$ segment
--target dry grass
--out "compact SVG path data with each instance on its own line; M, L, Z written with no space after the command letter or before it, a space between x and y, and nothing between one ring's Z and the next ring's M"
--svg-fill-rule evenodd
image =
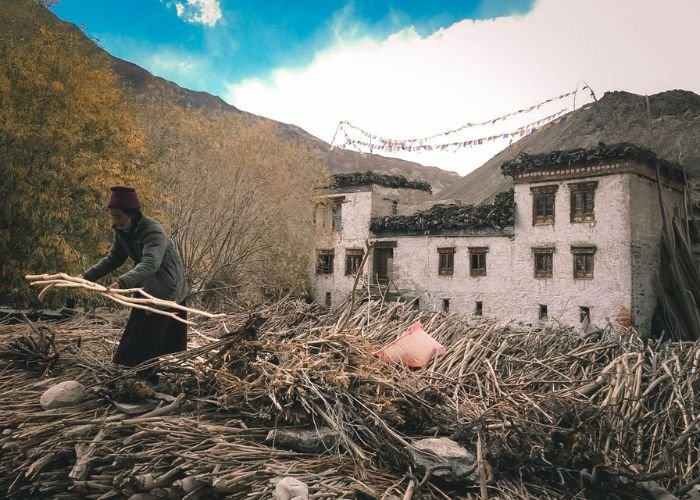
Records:
M414 310L402 304L364 303L347 319L343 309L331 311L294 301L286 301L204 322L191 329L189 351L150 364L160 375L162 390L181 398L147 414L126 414L125 401L141 402L152 390L136 378L137 370L121 370L107 362L120 330L82 318L60 325L39 327L40 336L24 325L0 327L0 420L3 426L0 490L10 497L118 498L140 492L177 498L208 498L217 495L233 498L271 498L274 478L292 474L309 485L312 498L353 498L362 492L371 498L401 498L410 485L420 484L422 478L411 476L406 449L414 438L437 435L450 436L475 453L480 439L484 460L484 484L454 491L430 480L414 493L414 498L480 498L480 485L491 498L638 498L648 494L651 479L680 496L700 474L698 376L700 349L697 343L679 342L645 346L633 330L617 327L592 337L555 325L539 330L498 322L469 323L464 317ZM395 337L417 320L449 351L421 371L388 365L369 354ZM322 455L302 454L277 449L264 439L269 428L289 427L330 427L341 438ZM53 382L76 378L93 390L90 399L77 408L42 411L38 404L40 394Z

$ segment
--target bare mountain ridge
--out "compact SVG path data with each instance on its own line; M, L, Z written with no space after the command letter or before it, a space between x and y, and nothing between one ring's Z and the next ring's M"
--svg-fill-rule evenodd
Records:
M218 97L204 92L194 91L181 87L174 83L153 75L146 70L132 63L115 58L114 70L127 85L133 98L154 98L174 102L181 106L197 108L207 112L241 113L259 120L275 123L279 134L286 139L297 141L308 146L323 158L331 174L372 171L393 175L402 175L410 179L424 180L430 183L433 188L433 193L441 192L459 180L460 176L456 173L417 163L373 154L368 154L336 148L331 149L330 145L295 125L280 122L248 113L228 104Z
M512 159L523 153L535 154L558 150L593 147L600 142L609 143L628 142L650 149L665 159L683 165L696 192L700 186L700 103L700 95L684 90L670 90L649 96L651 124L650 128L645 96L622 91L607 92L599 101L569 113L564 121L549 124L538 131L523 138L495 156L480 167L440 193L441 198L458 200L469 203L478 203L493 199L496 194L512 188L512 179L503 176L500 167L504 161Z
M330 174L340 173L373 171L393 175L402 175L410 179L425 180L432 185L434 194L440 192L461 178L457 173L398 159L331 148L329 144L313 136L298 126L279 122L243 111L230 105L220 98L205 92L189 90L163 78L154 75L137 65L110 55L89 38L74 24L60 20L52 13L32 0L0 0L0 43L12 39L21 41L31 39L42 25L47 25L73 31L80 34L86 53L104 53L111 59L114 71L125 86L128 96L137 106L147 100L151 109L161 103L164 108L175 105L185 108L194 108L207 113L234 113L265 122L272 122L282 138L304 144L321 157L327 166Z

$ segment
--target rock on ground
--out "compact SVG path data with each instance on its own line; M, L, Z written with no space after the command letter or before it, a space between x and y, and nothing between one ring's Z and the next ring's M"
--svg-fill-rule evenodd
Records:
M418 440L413 443L414 449L410 450L411 459L418 474L424 476L427 470L432 470L431 477L438 478L446 482L460 484L468 483L477 484L479 479L475 456L450 438L442 437L440 438L430 438ZM432 469L439 466L445 466L438 469Z
M86 397L86 389L82 384L76 381L65 381L51 387L43 393L40 399L40 404L43 409L49 409L75 405L81 402Z

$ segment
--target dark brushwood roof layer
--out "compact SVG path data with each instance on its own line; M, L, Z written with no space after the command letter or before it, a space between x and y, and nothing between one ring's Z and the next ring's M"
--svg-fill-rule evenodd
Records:
M374 184L392 188L400 188L421 190L429 193L433 191L429 183L421 180L410 180L400 175L389 175L369 171L362 173L357 172L336 174L331 177L330 188L343 188L347 187Z
M493 201L476 205L464 204L437 205L409 216L389 216L373 218L370 223L370 231L376 235L423 235L458 234L462 235L495 234L505 233L505 229L513 226L515 215L514 193L512 189L508 191L497 194Z
M578 148L566 150L561 150L538 154L531 154L523 153L514 159L503 162L500 169L504 176L512 176L533 171L543 171L581 164L596 164L619 160L632 160L649 166L653 168L658 164L662 175L672 180L683 182L683 172L680 166L657 156L654 152L631 143L625 143L607 144L600 142L597 146L588 148Z

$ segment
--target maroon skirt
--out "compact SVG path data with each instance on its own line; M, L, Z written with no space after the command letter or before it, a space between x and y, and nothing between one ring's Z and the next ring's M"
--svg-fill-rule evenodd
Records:
M185 351L187 347L187 325L170 317L138 309L132 309L129 318L113 359L114 363L132 367L149 360L166 354ZM179 318L187 319L187 312L168 308L167 312L175 312Z

